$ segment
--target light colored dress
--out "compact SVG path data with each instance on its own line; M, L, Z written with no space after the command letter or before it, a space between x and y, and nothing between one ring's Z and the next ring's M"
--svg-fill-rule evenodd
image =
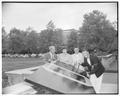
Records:
M72 64L74 67L80 70L84 71L84 67L81 65L84 61L84 55L83 57L82 53L77 53L79 54L73 54L72 57L72 62L73 60Z
M72 56L71 55L67 53L65 54L66 53L61 53L60 55L59 53L58 60L67 64L70 64L71 66L72 62Z

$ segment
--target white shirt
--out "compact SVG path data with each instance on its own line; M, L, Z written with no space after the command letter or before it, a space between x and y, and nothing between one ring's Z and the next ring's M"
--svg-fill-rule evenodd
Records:
M77 53L79 54L73 54L72 57L73 62L72 65L77 68L78 68L78 65L80 70L84 70L84 68L78 64L82 64L84 61L84 55L83 57L82 53Z
M72 64L72 59L71 55L67 53L67 54L62 53L58 56L60 61L65 63L68 64Z
M51 56L51 60L55 59L55 54L54 54L50 52L49 52Z
M53 58L53 54L50 52L49 52L51 56L51 60Z
M84 58L82 54L83 53L77 53L79 54L74 54L72 55L73 63L78 63L82 64L84 62Z

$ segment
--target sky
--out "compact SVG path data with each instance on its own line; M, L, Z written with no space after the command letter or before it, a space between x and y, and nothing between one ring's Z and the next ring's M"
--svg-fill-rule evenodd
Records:
M44 30L46 27L47 24L51 19L54 23L56 28L61 28L64 30L71 29L75 28L74 29L78 30L82 25L84 18L83 19L84 14L91 12L94 10L98 10L102 12L107 15L107 19L111 21L110 22L116 21L117 19L117 3L3 3L2 6L2 26L4 26L6 31L9 32L10 30L11 29L15 27L22 30L26 30L29 27L31 27L38 32L40 32L40 30Z

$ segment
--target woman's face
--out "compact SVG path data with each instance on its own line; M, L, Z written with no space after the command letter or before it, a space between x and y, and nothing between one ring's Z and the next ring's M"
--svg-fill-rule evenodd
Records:
M74 51L75 53L79 53L79 49L77 48L75 48Z
M89 56L89 52L88 51L84 51L82 52L84 57L88 58Z

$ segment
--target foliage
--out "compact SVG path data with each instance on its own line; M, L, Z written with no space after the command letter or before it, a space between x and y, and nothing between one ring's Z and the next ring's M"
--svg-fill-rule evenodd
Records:
M24 45L26 45L26 49L27 53L38 53L38 40L39 36L37 32L36 34L36 31L32 30L32 31L28 33L26 37L26 42L25 40L26 44Z
M2 53L7 53L8 51L8 36L5 30L5 27L2 27Z
M109 50L110 52L110 46L113 46L110 44L112 44L117 36L116 37L117 32L113 26L112 27L112 23L108 22L110 21L106 19L106 15L101 12L97 11L99 10L95 10L89 13L84 15L84 19L83 24L79 31L80 31L81 36L80 37L80 41L83 41L84 43L84 47L85 47L91 50L95 48L99 49L103 51L107 51Z
M68 42L67 46L69 50L67 50L71 53L73 53L73 49L76 47L79 47L78 44L79 43L78 38L78 32L77 31L73 29L72 31L71 29L71 32L68 38Z
M48 51L48 47L51 45L54 45L56 47L57 51L57 52L61 52L60 51L62 44L63 41L62 40L63 36L62 38L62 30L61 29L49 29L49 28L52 28L50 26L52 26L53 28L53 25L50 25L49 26L48 28L47 26L48 29L46 29L41 31L39 39L39 49L41 53L44 53Z
M46 26L48 30L54 30L55 28L55 26L53 22L51 21L53 20L49 21L49 22Z
M18 29L14 28L10 30L9 37L9 52L12 53L21 53L22 49L23 51L25 47L25 43L24 40L26 35L27 34L22 31Z
M60 53L63 47L67 47L69 53L73 53L73 49L78 46L81 51L84 48L86 48L90 50L98 49L98 50L110 53L118 50L118 38L117 21L111 23L110 21L106 19L106 15L101 12L97 10L93 10L93 11L84 15L84 18L83 23L79 30L72 29L67 32L70 32L70 35L68 35L68 39L66 39L67 43L63 43L65 42L64 37L66 38L63 33L64 31L61 29L55 28L55 26L52 20L46 25L46 29L43 30L39 33L38 33L30 27L28 27L25 31L14 28L11 29L9 34L7 34L4 27L2 27L2 52L3 54L8 53L17 53L24 54L29 53L27 54L38 53L43 53L48 52L48 48L50 45L54 45L56 47L57 51L57 53Z

